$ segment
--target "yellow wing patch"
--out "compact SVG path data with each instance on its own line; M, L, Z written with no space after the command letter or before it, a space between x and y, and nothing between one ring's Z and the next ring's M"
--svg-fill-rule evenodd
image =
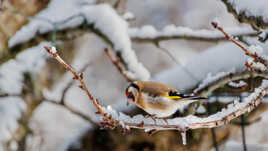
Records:
M178 96L166 96L166 98L171 99L179 99L183 97Z

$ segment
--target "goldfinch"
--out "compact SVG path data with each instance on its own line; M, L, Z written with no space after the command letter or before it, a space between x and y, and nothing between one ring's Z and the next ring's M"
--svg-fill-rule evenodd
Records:
M168 85L156 82L142 81L136 81L131 83L130 83L126 90L125 94L128 100L128 103L132 101L133 102L139 107L148 113L152 116L160 118L164 118L170 116L176 112L180 107L184 107L187 104L198 101L201 99L207 99L205 98L191 95L187 95L179 93L176 89Z

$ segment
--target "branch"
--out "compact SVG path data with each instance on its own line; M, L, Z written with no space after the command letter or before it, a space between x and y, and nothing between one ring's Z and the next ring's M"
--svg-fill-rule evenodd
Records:
M109 116L103 111L101 106L99 105L98 100L94 98L92 94L90 93L85 84L83 78L83 73L78 74L71 66L66 63L65 62L58 54L56 48L54 47L45 46L44 48L46 49L48 53L52 55L54 59L56 59L59 63L63 65L65 69L73 74L74 76L73 80L76 80L80 82L80 86L79 86L87 95L93 104L96 108L97 109L97 113L102 115L104 119L105 122L106 120L106 124L111 126L111 128L114 128L114 123L116 123L116 122L113 118Z
M60 104L64 105L65 103L64 104L66 94L69 89L70 89L74 82L72 79L70 82L69 80L69 82L63 90L61 98L59 104ZM91 63L86 63L88 64L85 64L79 72L80 73L84 72L86 69L90 64Z
M119 56L116 56L116 60L115 57L114 59L109 49L107 48L104 49L104 50L106 54L118 70L124 77L128 82L131 82L135 80L133 79L132 79L129 77L128 76L126 73L125 69L120 65L121 60Z
M232 42L242 49L245 53L247 56L248 54L248 56L253 58L255 62L259 62L265 66L267 69L268 65L268 60L262 56L261 56L258 54L257 54L256 50L254 53L247 48L242 45L237 41L235 40L228 34L219 26L218 25L216 22L211 22L211 23L215 29L216 29L223 33L226 39Z
M217 127L229 123L233 119L247 112L251 112L260 102L263 97L268 93L268 86L267 81L263 82L263 85L256 89L250 96L246 98L244 102L240 103L236 100L234 104L229 105L227 109L223 109L222 111L210 116L203 118L198 117L191 115L184 117L180 117L172 119L167 120L168 124L161 119L157 119L153 120L151 118L147 118L142 115L137 115L133 117L128 116L123 113L115 111L110 106L106 107L102 107L96 99L92 95L87 88L83 80L82 74L78 74L71 66L64 62L58 54L55 48L46 46L45 49L60 63L70 72L74 74L74 80L78 80L81 84L80 87L87 95L91 101L98 111L97 114L102 115L103 119L101 123L103 128L107 127L114 128L117 126L120 126L124 132L132 128L143 129L147 132L157 131L164 130L178 130L181 134L183 138L183 144L186 144L186 131L190 129L204 128L208 128Z
M66 13L66 7L60 6L63 8L56 10L50 7L57 2L51 1L51 4L45 12L42 12L42 17L38 15L32 19L30 23L26 25L13 36L9 41L9 46L14 47L19 44L25 42L34 38L36 34L40 33L43 34L48 33L52 31L55 33L60 30L63 30L69 28L76 28L84 24L88 28L90 28L93 32L99 36L113 48L117 53L121 55L121 59L125 68L127 69L126 74L130 77L134 79L142 80L146 80L150 79L150 72L144 67L142 63L138 61L136 54L131 45L131 40L128 33L128 24L112 7L107 4L89 5L85 5L84 7L80 8L82 6L74 4L77 3L71 1L67 3L69 7L73 7L73 10L78 10L68 16ZM57 19L49 17L52 13L57 14ZM56 33L51 39L55 41ZM103 26L108 25L110 26Z
M253 72L249 71L237 72L231 71L233 72L223 72L218 74L214 76L209 76L205 79L203 81L194 91L195 94L198 95L207 97L208 96L215 90L219 88L224 86L230 82L240 80L244 80L246 79L260 77L264 79L268 79L268 72Z
M265 14L267 13L267 9L265 0L263 1L258 1L258 3L254 3L253 1L249 0L245 0L241 1L237 0L221 0L226 6L228 11L234 15L239 22L251 24L252 27L256 29L265 28L266 28L268 24L267 20L267 16ZM261 3L264 2L265 2L265 3Z

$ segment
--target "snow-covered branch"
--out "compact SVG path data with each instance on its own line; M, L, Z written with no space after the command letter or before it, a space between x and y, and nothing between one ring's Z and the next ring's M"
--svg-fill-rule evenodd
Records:
M115 122L113 118L109 117L102 109L102 108L99 104L98 100L94 98L92 94L90 93L85 84L83 78L83 73L80 73L80 74L77 72L68 64L59 56L55 47L53 47L45 46L44 48L46 49L48 53L52 55L58 62L64 66L66 70L70 72L74 75L73 80L78 80L80 82L80 86L79 87L86 92L87 95L92 102L93 104L96 108L98 112L97 113L102 115L110 125L114 123Z
M254 28L258 29L259 28L263 28L267 27L268 23L268 17L267 19L268 13L266 6L268 5L268 2L265 0L251 1L253 0L221 0L227 5L228 11L229 11L241 22L246 22L250 23L253 27Z
M268 73L266 72L253 72L249 71L237 72L232 71L228 72L223 72L213 76L209 75L208 76L208 77L204 79L202 83L194 90L194 94L195 93L201 96L209 96L211 92L212 92L217 89L224 86L229 83L233 81L242 80L247 80L245 79L260 77L264 79L268 79Z
M194 30L188 27L177 26L173 25L169 25L160 30L155 29L152 25L147 25L140 28L129 28L129 34L132 39L139 42L158 42L163 40L178 39L184 38L185 39L190 39L203 40L210 41L223 40L226 38L221 33L216 30L208 30L206 29ZM258 32L254 31L252 28L248 27L235 27L233 28L229 28L225 30L232 35L235 36L254 36L258 35Z
M247 83L241 80L238 82L233 82L233 81L228 83L228 86L234 88L241 88L246 87L249 85Z
M260 103L262 99L268 92L268 82L264 80L263 84L258 88L240 104L237 100L233 102L235 103L228 106L227 109L223 109L222 111L204 118L201 118L196 116L190 115L186 117L180 117L172 119L168 119L167 123L160 119L153 119L145 117L142 115L138 115L131 117L115 110L111 106L105 107L101 106L99 103L88 90L83 80L83 73L79 74L61 58L54 47L45 47L46 50L60 63L69 71L74 74L74 80L78 80L80 83L80 88L85 92L96 108L98 112L96 113L101 115L103 119L101 123L102 127L107 127L114 128L119 125L124 131L129 130L132 128L143 129L147 132L157 131L164 130L179 130L183 138L183 144L186 144L186 131L189 129L206 128L210 128L220 126L229 123L233 119L245 113L253 110ZM228 74L222 77L232 78L230 79L235 80L239 79L231 79L235 76ZM212 84L209 90L218 88ZM219 83L229 82L231 81L226 80L224 81L219 81ZM242 77L250 77L245 74ZM202 90L207 88L203 86ZM241 76L236 76L238 77L241 79Z
M14 142L20 143L25 141L26 136L31 134L28 132L28 122L32 116L33 112L40 103L40 94L38 89L33 89L39 86L37 82L33 80L37 78L45 65L48 57L46 53L38 51L45 45L51 45L47 41L36 46L26 50L20 53L13 59L1 64L0 69L0 108L1 112L0 117L1 121L0 126L0 133L2 134L0 137L0 151L2 146L8 142L8 141L15 140Z
M135 52L132 48L131 44L131 40L128 33L128 24L112 7L107 4L89 5L85 5L81 8L81 2L74 1L72 0L64 1L65 6L61 6L60 1L53 0L49 3L48 8L42 11L34 17L29 24L25 26L14 35L9 41L9 47L13 47L23 42L28 41L34 37L37 33L43 34L47 33L51 31L57 31L70 28L75 28L81 25L86 22L87 26L94 32L110 44L119 55L120 53L120 57L127 69L126 74L131 78L141 80L147 80L150 78L150 74L148 70L139 62L136 56ZM72 8L73 11L65 10Z

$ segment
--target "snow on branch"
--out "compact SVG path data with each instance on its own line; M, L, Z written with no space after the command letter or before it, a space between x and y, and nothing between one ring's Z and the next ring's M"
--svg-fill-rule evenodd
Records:
M110 106L104 107L99 104L98 100L93 97L93 96L87 88L83 80L83 74L78 74L71 66L64 62L58 54L54 47L50 47L46 46L45 49L60 63L70 72L74 75L74 80L78 80L80 83L80 87L87 95L97 110L97 114L101 115L103 120L101 123L102 128L108 127L113 129L117 126L121 127L124 132L132 128L143 129L147 132L150 132L164 130L178 130L182 136L183 144L186 144L186 131L190 129L204 128L208 128L217 127L229 123L233 119L247 112L251 112L256 106L258 106L262 99L268 92L268 83L265 79L262 85L258 88L252 94L245 98L243 102L239 103L236 99L233 104L228 105L228 107L220 112L210 116L202 118L195 116L191 115L184 117L180 117L172 119L168 119L167 123L161 119L156 119L154 120L148 117L148 118L142 115L138 115L131 117L121 112L118 112ZM236 75L230 77L228 73L226 76L221 76L222 79L226 78L231 79ZM219 81L219 83L229 83L229 79L224 81ZM242 77L248 77L249 72ZM216 88L212 83L211 85L215 90ZM241 76L239 78L235 78L235 80L241 79Z
M218 30L223 33L226 39L232 42L242 49L245 53L248 56L252 58L252 59L247 61L247 67L252 68L254 68L258 70L265 71L267 69L268 65L268 57L261 52L263 52L261 47L259 46L252 46L248 48L247 48L240 43L234 39L228 34L226 33L222 27L218 26L219 25L215 22L212 22L213 27L217 29Z
M268 30L266 29L267 30L262 30L260 34L258 35L259 41L264 42L268 39Z
M239 21L244 22L249 22L255 28L259 28L259 27L263 28L267 27L268 23L268 12L267 8L268 2L267 0L260 0L256 1L248 0L222 0L227 6L229 11L230 11L237 17Z
M130 78L134 79L143 80L147 80L150 78L150 74L146 68L139 62L138 61L134 51L131 47L131 42L130 38L128 34L128 23L119 16L109 5L105 4L100 4L102 5L99 5L88 7L84 9L83 13L87 14L86 18L89 23L93 23L95 28L99 30L111 41L116 52L119 53L121 58L123 62L125 62L128 69L126 73Z
M50 44L47 42L43 42L36 46L28 49L17 55L15 59L12 59L6 62L0 66L0 93L13 94L20 94L22 90L23 86L23 74L29 72L32 74L37 74L42 68L45 65L47 56L46 55L46 54L39 51L36 50L38 50L44 46ZM37 58L42 58L40 59L35 59Z
M217 74L213 76L210 74L208 74L207 78L205 78L201 84L199 84L198 88L195 89L194 92L195 93L201 96L209 96L211 92L212 92L217 89L224 86L224 85L228 84L233 81L241 80L245 80L249 78L253 78L260 77L264 79L268 79L268 72L263 72L247 71L239 72L232 71L228 72L222 72Z
M0 136L0 149L1 149L3 144L12 138L15 131L17 130L18 126L19 126L17 121L21 118L22 114L22 112L25 112L26 110L26 106L24 102L21 97L15 96L17 97L11 96L7 96L9 97L0 97L0 108L1 112L0 121L0 131L1 135Z
M38 74L45 64L48 56L47 54L39 51L44 45L49 45L49 43L46 42L38 44L40 45L28 49L18 54L15 58L8 61L0 65L0 125L0 151L1 149L1 145L12 138L14 133L17 129L19 125L17 120L20 120L23 113L27 111L28 107L26 102L23 101L22 95L23 89L25 86L24 77L25 73L29 73L31 76L35 77L36 74Z
M216 30L210 30L204 29L198 30L194 30L190 28L186 27L171 25L169 25L160 30L155 29L152 25L147 25L140 28L129 28L129 34L132 39L140 42L144 42L149 41L149 42L153 41L157 41L175 39L184 38L188 39L207 40L220 40L226 38ZM236 27L232 28L229 28L225 30L235 36L255 36L259 33L258 32L253 30L251 27Z
M134 14L130 12L127 12L123 14L122 17L124 19L128 21L135 20L135 18Z
M249 85L247 83L241 80L238 82L233 82L233 81L228 83L228 86L235 88L241 88L246 87Z
M14 46L29 40L33 38L37 33L43 34L52 31L56 32L56 31L65 29L70 28L74 28L79 26L86 22L87 27L89 27L94 32L110 44L119 55L121 59L125 64L127 70L126 73L130 78L140 80L146 80L150 79L150 73L138 60L134 50L132 48L131 44L131 40L128 33L128 24L112 7L107 4L99 4L95 5L81 4L81 1L67 0L63 1L65 5L61 5L61 0L52 0L49 4L47 8L43 10L32 19L29 24L21 28L9 41L9 47L14 47Z
M227 77L228 75L232 75L234 72L235 71L232 71L228 72L221 72L213 76L212 76L210 72L207 76L202 82L194 91L194 93L199 93L199 91L206 89L206 87L210 86L211 84L217 82L215 83L219 83L217 81L220 79Z

